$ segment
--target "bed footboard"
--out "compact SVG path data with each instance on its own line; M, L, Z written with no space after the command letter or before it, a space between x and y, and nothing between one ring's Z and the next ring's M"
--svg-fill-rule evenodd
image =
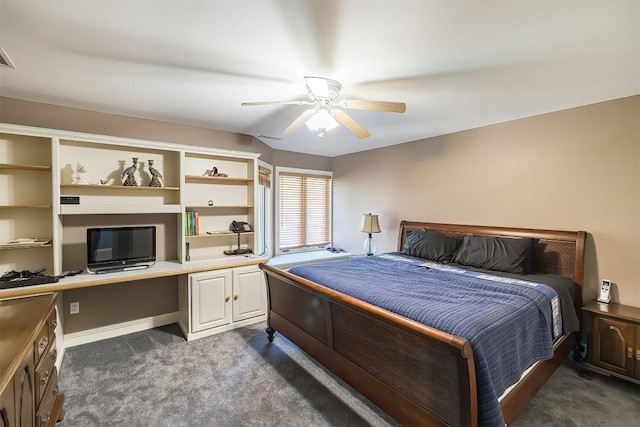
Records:
M430 425L477 426L477 403L474 362L470 343L464 339L450 335L300 278L262 263L261 268L266 272L268 295L268 334L271 342L275 331L279 332L402 424L409 425Z

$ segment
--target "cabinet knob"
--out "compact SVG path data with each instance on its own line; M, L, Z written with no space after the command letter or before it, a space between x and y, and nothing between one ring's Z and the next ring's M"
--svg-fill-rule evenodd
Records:
M225 299L225 302L227 302L231 299L230 298L228 295Z
M633 349L631 347L627 347L627 358L632 359L633 357Z
M238 300L239 296L240 295L234 295L234 299L233 297L234 300Z

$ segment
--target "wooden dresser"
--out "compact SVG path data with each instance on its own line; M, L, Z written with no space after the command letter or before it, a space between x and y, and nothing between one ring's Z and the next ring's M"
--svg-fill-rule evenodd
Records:
M0 427L14 426L18 427L35 426L39 427L54 426L63 416L64 395L58 393L57 370L55 366L57 355L55 339L56 317L56 303L60 295L55 293L40 296L0 301L0 386Z

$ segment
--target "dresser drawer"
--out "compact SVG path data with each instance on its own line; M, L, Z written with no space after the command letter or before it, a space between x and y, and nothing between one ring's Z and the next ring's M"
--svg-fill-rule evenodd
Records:
M57 370L54 366L53 371L52 371L39 408L36 413L36 420L35 427L45 427L49 425L54 425L57 420L51 418L57 418L56 414L52 414L54 404L58 395Z
M49 329L49 339L52 340L55 338L55 330L57 326L57 322L56 311L55 308L49 317L47 322Z
M55 343L55 339L52 338L46 352L36 367L35 372L35 395L36 409L41 404L41 400L49 382L51 382L51 377L55 368L55 364L57 357L57 352Z
M43 355L46 351L49 345L50 340L49 331L48 321L43 324L37 335L36 339L34 343L34 349L35 363L37 364L40 360Z

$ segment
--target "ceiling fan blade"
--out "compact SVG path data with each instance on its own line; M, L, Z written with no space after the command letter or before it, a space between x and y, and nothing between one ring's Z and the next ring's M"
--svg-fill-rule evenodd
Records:
M252 102L245 102L241 103L241 106L252 106L273 105L278 105L276 104L285 105L309 105L313 104L312 102L308 101L301 100L299 101L274 101Z
M283 133L285 135L289 135L296 132L298 130L312 117L315 112L315 109L308 109L301 114Z
M353 109L366 110L379 111L399 113L404 113L406 110L406 104L397 102L376 101L364 100L341 100L340 105L346 108Z
M349 130L359 138L363 139L371 136L371 133L361 125L345 112L341 110L332 110L332 114L335 119Z

